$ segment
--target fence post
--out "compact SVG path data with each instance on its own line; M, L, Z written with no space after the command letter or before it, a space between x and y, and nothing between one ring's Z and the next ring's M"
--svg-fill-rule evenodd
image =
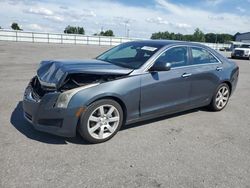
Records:
M76 36L78 35L75 35L75 46L76 44Z
M34 33L32 31L32 41L34 44Z
M18 42L18 35L16 30L16 42Z
M112 37L110 37L110 46L112 46Z
M63 44L63 35L61 33L61 44Z
M101 44L101 37L99 35L99 47Z
M48 41L49 44L49 33L47 33Z

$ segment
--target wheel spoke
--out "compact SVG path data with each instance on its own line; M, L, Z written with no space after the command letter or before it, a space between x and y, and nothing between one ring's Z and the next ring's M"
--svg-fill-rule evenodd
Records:
M218 97L216 98L216 102L217 104L220 99L220 97Z
M111 116L115 109L112 105L112 108L111 106L107 114L109 116Z
M101 127L99 134L98 134L100 139L104 138L103 137L104 131L104 127Z
M228 94L228 90L226 88L226 90L223 94L223 96L226 96Z
M227 97L223 97L222 99L223 101L227 101L229 99Z
M89 129L90 134L91 133L94 133L99 127L100 129L100 123L97 123L96 125Z
M119 121L119 117L111 117L113 118L109 118L108 121L111 122L115 122Z
M227 88L223 87L221 93L224 94L224 93L226 89Z
M101 120L99 118L92 115L93 116L90 116L89 120L95 122L99 122Z
M99 111L101 116L104 116L104 107L102 105L100 108L99 106Z
M113 133L114 132L114 128L112 127L108 124L107 123L106 128L110 131L108 132Z

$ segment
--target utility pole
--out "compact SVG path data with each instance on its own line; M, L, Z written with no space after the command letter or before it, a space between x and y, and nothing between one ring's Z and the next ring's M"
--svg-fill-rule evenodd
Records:
M127 29L129 21L130 20L126 20L124 21L125 27L125 38L127 35Z
M130 29L128 27L127 32L127 36L129 39L130 35Z

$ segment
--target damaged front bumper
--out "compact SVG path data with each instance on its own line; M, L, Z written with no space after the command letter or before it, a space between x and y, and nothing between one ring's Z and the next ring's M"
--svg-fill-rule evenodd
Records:
M79 108L66 108L68 109L55 108L55 104L60 93L56 92L48 93L43 96L44 97L39 98L33 90L32 86L30 84L25 91L23 102L23 106L24 116L34 127L36 129L40 131L45 132L56 135L66 137L74 137L76 133L76 129L79 117Z

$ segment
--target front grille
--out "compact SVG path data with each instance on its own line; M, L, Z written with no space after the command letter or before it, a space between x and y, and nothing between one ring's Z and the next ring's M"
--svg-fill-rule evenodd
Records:
M26 118L30 120L31 122L32 120L32 115L28 114L30 113L25 112L24 114Z
M243 56L244 54L244 50L235 50L235 55L238 56Z
M58 127L62 127L63 121L63 119L39 119L38 121L38 125L39 124L43 126L47 126Z

